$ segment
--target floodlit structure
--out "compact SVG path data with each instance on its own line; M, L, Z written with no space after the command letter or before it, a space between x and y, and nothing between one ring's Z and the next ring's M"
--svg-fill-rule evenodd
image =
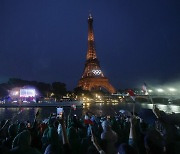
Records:
M86 57L86 61L83 74L80 80L79 79L78 87L82 87L82 89L87 90L98 89L103 88L110 92L111 93L115 93L116 91L114 87L110 84L108 78L105 77L100 67L99 61L96 54L95 47L94 39L93 24L93 18L90 13L88 20L88 48Z
M36 92L35 89L20 89L20 97L27 97L25 98L30 97L35 97L36 96Z
M36 101L37 92L36 92L35 88L25 87L18 87L11 89L9 93L9 95L12 101L16 101L14 102L21 101L27 101L31 102L32 101Z

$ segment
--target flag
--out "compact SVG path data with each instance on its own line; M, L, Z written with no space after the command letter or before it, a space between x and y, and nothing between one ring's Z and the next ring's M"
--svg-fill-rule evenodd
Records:
M94 122L90 120L88 116L89 115L85 115L84 122L85 124L89 124L92 125L93 123Z
M145 95L148 95L147 86L145 82L142 87L142 89L145 93Z
M131 97L134 102L135 102L135 95L133 91L134 90L129 89L131 90L126 91L128 92L130 97Z
M147 94L152 104L154 104L152 97L150 96L148 92L146 83L144 83L142 87L142 89L145 93L146 96Z
M76 105L73 104L71 107L74 109L72 110L76 110Z

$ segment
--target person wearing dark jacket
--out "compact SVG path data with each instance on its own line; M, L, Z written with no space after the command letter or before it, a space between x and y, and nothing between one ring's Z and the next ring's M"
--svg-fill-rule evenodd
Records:
M30 146L31 142L31 136L29 131L27 130L25 130L23 131L16 136L13 141L12 148L9 153L12 154L40 154L40 153L37 149L33 148Z

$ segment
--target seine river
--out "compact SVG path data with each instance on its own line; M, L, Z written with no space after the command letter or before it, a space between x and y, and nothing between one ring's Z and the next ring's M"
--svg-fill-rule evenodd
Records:
M56 107L40 107L38 108L0 108L0 120L7 119L9 119L16 115L17 115L15 119L13 120L18 120L22 121L27 120L32 121L37 110L39 110L40 114L39 116L39 120L42 120L46 118L52 113L56 113ZM98 104L88 105L90 106L77 107L76 110L72 110L72 114L77 114L75 115L80 116L88 111L89 111L97 115L114 115L122 109L132 111L132 108L133 104L131 103L118 103L108 104L96 103ZM180 106L174 105L169 105L157 104L157 107L161 110L166 111L164 112L170 113L174 112L176 113L180 113ZM152 104L142 103L136 103L135 112L139 113L138 112L142 109L140 108L152 108L153 105ZM69 114L70 108L71 107L64 107L64 111L66 115ZM19 113L21 114L17 114L19 111L23 111Z

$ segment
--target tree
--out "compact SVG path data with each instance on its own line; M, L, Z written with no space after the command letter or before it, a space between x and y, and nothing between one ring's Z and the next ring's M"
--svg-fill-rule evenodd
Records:
M82 94L83 94L88 97L90 98L94 97L92 95L93 92L87 90L83 90L82 87L77 87L75 88L74 89L74 94L78 96L82 96Z
M40 82L38 82L37 85L38 90L40 91L43 96L45 96L49 95L49 94L51 91L51 85L46 83ZM35 86L35 85L34 84L34 86Z
M65 83L57 82L53 82L52 85L52 91L54 94L56 98L60 98L61 97L67 93L66 86L66 84Z
M5 84L0 84L0 97L4 97L8 95L8 92L6 87L8 86Z
M74 93L75 95L79 95L85 92L84 91L82 88L83 87L77 87L75 88L74 89Z

